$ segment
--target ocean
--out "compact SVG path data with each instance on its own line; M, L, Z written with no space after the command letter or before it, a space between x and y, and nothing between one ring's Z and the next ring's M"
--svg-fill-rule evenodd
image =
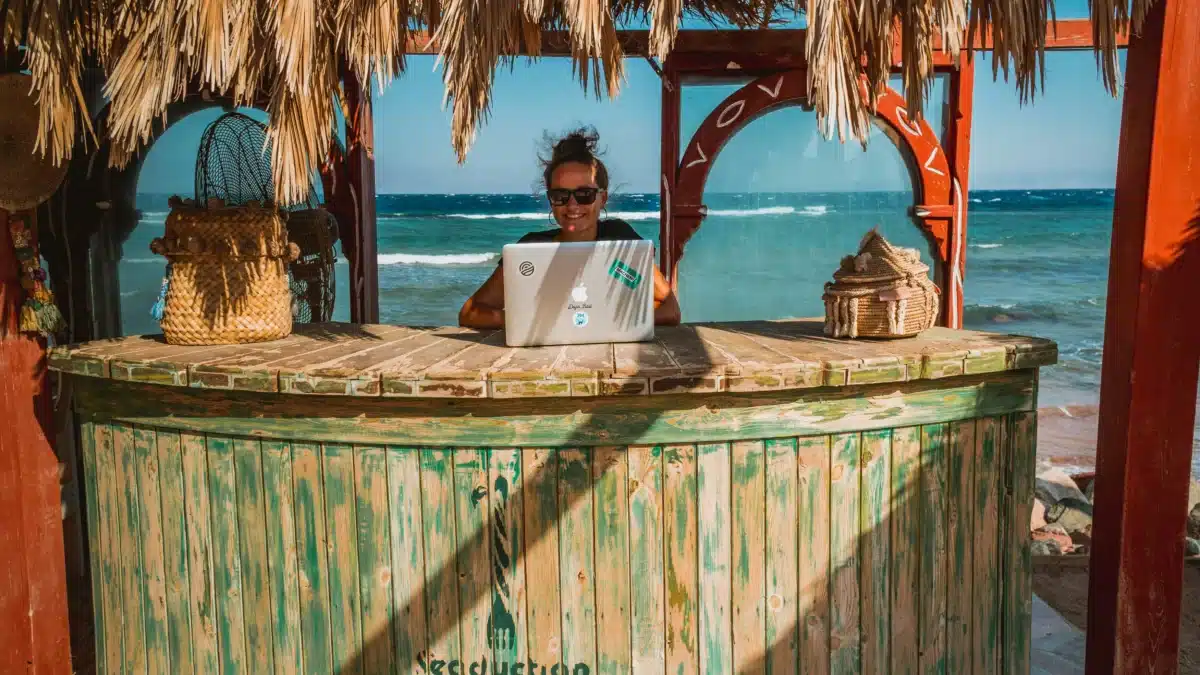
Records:
M1113 190L1066 190L973 191L969 196L964 323L967 328L1051 338L1059 344L1060 364L1043 370L1039 400L1041 406L1093 406L1098 402ZM896 245L920 248L927 263L932 260L925 240L907 214L912 202L911 193L887 192L706 194L709 216L688 245L680 265L680 301L684 321L699 321L814 317L822 315L821 291L842 256L854 252L862 236L874 226ZM543 198L533 194L454 195L386 195L377 199L381 322L402 324L454 325L461 304L495 268L501 247L529 231L553 228ZM148 251L151 238L162 235L167 195L140 195L142 221L125 244L120 271L123 323L126 334L160 332L149 312L159 290L165 262ZM644 237L658 241L659 195L655 194L613 194L607 216L627 220ZM337 320L350 320L346 306L348 265L337 265ZM1200 476L1200 451L1193 460Z

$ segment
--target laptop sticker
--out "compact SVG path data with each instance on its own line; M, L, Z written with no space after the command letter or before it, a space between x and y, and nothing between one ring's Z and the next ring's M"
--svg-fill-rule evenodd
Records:
M630 288L635 289L640 285L642 278L641 274L639 273L630 266L619 260L614 260L609 270L609 274Z
M575 312L573 319L574 326L579 327L583 327L587 325L588 321L588 316L586 312L578 311L580 312Z

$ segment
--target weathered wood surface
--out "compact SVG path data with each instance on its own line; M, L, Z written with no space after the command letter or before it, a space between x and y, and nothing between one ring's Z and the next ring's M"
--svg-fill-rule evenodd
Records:
M254 440L113 422L86 422L81 432L99 601L95 603L98 646L110 673L149 663L193 666L188 672L482 673L513 672L517 662L563 673L852 672L1020 673L1028 670L1030 591L1027 522L1034 448L1031 412L1015 412L951 423L938 422L883 430L726 442L564 448L444 447Z
M903 382L1040 367L1057 361L1056 344L1045 339L935 328L912 339L879 342L837 340L825 337L817 320L687 325L659 328L653 342L529 348L505 348L502 333L451 328L423 328L346 324L298 324L293 335L278 341L234 346L186 347L166 345L160 336L139 336L60 347L51 352L50 367L63 372L124 381L206 389L365 397L511 398L777 391L832 386Z

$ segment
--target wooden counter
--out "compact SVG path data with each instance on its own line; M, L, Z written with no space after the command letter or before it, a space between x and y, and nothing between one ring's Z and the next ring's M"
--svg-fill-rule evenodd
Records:
M305 326L281 342L227 347L172 347L151 336L56 348L50 366L70 378L85 464L99 662L103 672L488 673L701 673L782 672L876 672L1028 672L1030 601L1028 525L1033 496L1037 369L1056 361L1055 344L1032 338L934 329L916 339L882 342L822 338L819 323L798 321L686 326L661 330L655 343L507 349L499 334L450 329L339 325Z

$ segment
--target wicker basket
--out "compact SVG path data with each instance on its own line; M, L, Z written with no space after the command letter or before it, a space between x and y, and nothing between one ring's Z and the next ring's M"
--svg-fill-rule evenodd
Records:
M858 254L844 257L839 268L834 274L834 281L826 284L823 298L825 306L824 333L829 336L855 338L861 337L894 338L914 336L934 325L939 311L940 291L928 276L929 267L921 262L919 252L914 249L894 247L874 228L862 240Z
M173 197L164 236L151 242L151 250L169 260L168 286L161 324L166 342L179 345L207 345L258 342L284 338L292 332L292 303L286 264L298 256L299 248L287 240L287 231L278 210L272 206L248 205L228 208L210 204L210 208L200 208Z

